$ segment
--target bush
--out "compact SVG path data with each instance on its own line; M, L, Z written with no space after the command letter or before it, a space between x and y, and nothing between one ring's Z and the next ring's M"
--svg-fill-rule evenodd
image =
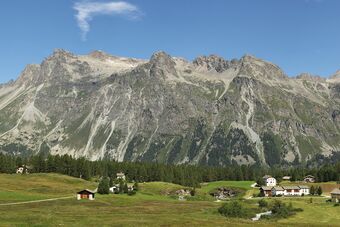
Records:
M277 218L286 218L290 216L295 214L296 212L300 212L304 210L301 208L293 208L292 203L288 203L290 204L288 205L278 200L275 200L272 206L272 213L273 213L272 217Z
M194 187L190 192L191 196L195 196L196 192L196 189Z
M334 206L340 206L340 204L339 203L335 203Z
M233 202L229 202L222 205L218 210L219 213L227 217L231 217L248 218L249 216L249 210L243 206L240 202L236 201L231 201Z
M262 199L258 201L259 207L262 208L268 207L268 202L264 199Z
M127 194L130 196L137 194L136 193L136 191L132 190L130 192L129 190Z

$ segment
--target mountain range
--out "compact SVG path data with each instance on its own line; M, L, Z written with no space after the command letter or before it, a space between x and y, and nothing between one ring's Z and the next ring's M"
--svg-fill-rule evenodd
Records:
M64 50L58 49L39 64L27 65L17 80L0 85L0 152L20 155L28 155L34 153L69 154L75 157L85 157L91 160L106 158L122 161L148 161L173 164L192 164L216 166L226 166L230 164L272 166L286 166L318 163L340 159L340 70L327 79L305 73L295 77L288 77L278 66L250 55L246 55L239 59L227 60L215 55L197 57L192 61L177 57L173 57L162 51L154 53L149 60L113 56L101 51L95 51L85 55L76 55Z

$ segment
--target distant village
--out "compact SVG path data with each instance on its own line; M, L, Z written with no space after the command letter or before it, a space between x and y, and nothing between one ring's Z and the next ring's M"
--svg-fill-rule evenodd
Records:
M95 193L99 192L101 194L115 194L126 193L130 195L134 194L138 189L138 185L135 181L135 183L131 183L127 182L126 175L122 172L120 172L116 174L116 179L110 184L109 182L105 184L104 182L104 191L105 192L101 192L98 190L103 190L101 187L100 183L97 189L93 190L85 189L78 192L77 193L76 198L77 196L77 200L85 199L94 200L95 196ZM101 178L101 182L105 181Z
M264 186L261 186L259 190L260 190L260 195L264 196L264 197L285 196L299 196L310 195L310 187L306 185L277 185L277 181L274 177L267 175L266 174L263 178ZM304 183L314 183L316 178L310 175L309 175L304 178ZM290 180L290 176L286 176L282 178L284 179L282 180Z
M314 187L312 184L311 188L308 184L317 182L314 176L310 175L305 176L302 182L297 183L299 184L285 183L291 180L290 176L282 176L283 184L278 184L277 179L269 175L262 176L262 184L257 183L253 184L259 188L259 197L282 197L314 195L321 195L322 191L321 187ZM135 194L138 189L138 183L134 182L128 182L124 173L119 171L116 175L116 179L106 185L107 189L107 194L111 193L114 194L126 193L130 195ZM232 197L236 195L236 191L231 189L221 187L223 188L219 188L214 192L210 194L219 200L223 200L227 198ZM98 191L99 186L97 189L93 190L85 189L80 191L76 193L77 200L86 199L91 200L95 200L95 195ZM330 192L332 202L340 203L340 188L336 188ZM188 189L183 189L176 191L176 193L181 201L186 196L193 194L193 191ZM24 165L18 167L16 171L17 174L29 174L29 171L32 167Z
M264 185L259 187L259 195L262 197L273 197L290 196L294 196L317 195L322 195L322 187L314 187L313 184L310 188L307 184L316 182L316 181L314 176L310 175L305 176L303 182L305 184L296 184L298 185L288 184L278 185L277 180L273 177L269 175L265 175L262 179ZM335 187L330 193L331 197L331 201L338 203L340 202L340 189ZM286 181L292 180L290 176L285 176L281 180Z

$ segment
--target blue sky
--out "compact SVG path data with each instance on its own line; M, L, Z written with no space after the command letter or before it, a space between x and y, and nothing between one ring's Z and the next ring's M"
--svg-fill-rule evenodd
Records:
M238 58L247 53L270 61L280 66L287 74L292 76L305 71L323 76L328 76L340 68L340 1L336 0L178 0L131 0L122 2L118 5L102 5L114 2L109 0L96 0L84 2L73 0L33 0L29 1L19 0L2 0L0 10L0 82L5 82L11 79L15 79L28 63L39 63L56 48L62 48L78 54L84 54L94 50L102 50L115 55L142 58L149 58L152 53L158 50L164 50L174 56L181 56L191 60L197 56L202 55L217 54L229 59ZM78 11L74 8L78 1L78 6L85 6L80 17L76 18ZM100 7L88 9L89 3L98 2Z

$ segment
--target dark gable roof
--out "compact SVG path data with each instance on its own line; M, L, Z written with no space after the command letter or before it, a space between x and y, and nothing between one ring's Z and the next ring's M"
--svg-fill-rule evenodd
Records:
M78 192L77 193L77 194L81 194L85 192L89 193L90 194L95 194L95 192L88 189L83 189L85 190L82 190Z
M266 191L272 190L273 187L268 186L264 186L260 188L263 190Z

